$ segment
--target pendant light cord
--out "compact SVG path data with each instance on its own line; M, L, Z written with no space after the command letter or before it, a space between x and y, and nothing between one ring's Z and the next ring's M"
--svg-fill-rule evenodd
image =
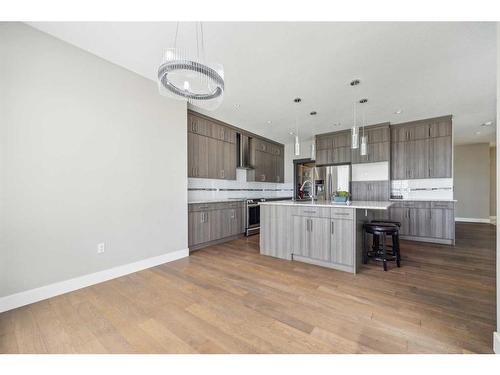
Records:
M177 39L178 35L179 23L179 22L176 23L176 27L174 41L174 48L176 48Z

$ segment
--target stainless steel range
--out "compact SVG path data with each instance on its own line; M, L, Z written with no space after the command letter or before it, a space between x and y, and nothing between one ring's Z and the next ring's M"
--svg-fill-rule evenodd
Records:
M279 198L262 198L248 199L246 202L246 228L245 232L246 236L249 236L260 232L260 208L259 204L262 202L271 201L279 201L292 200L292 197L283 197Z

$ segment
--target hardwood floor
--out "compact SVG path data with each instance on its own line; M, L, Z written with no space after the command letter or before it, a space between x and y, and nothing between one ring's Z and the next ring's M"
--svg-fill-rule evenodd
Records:
M402 266L399 270L391 263L389 271L384 273L380 264L370 263L356 276L339 271L262 256L258 253L258 235L194 252L190 257L0 314L0 353L434 353L491 353L492 333L495 329L495 227L487 224L456 224L457 243L455 247L402 241Z

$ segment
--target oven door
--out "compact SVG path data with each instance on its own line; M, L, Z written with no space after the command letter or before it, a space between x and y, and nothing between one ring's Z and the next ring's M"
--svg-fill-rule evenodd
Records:
M247 228L246 233L247 237L249 235L258 233L260 228L260 206L257 204L249 204L247 207Z

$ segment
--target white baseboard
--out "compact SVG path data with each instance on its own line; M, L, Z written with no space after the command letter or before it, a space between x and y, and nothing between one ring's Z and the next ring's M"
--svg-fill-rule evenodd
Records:
M497 221L497 217L495 216L490 216L490 223L494 225L496 225Z
M189 249L183 249L146 259L90 274L51 284L37 288L2 297L0 299L0 313L6 311L76 290L146 269L189 256Z
M456 217L455 220L457 222L463 222L480 223L490 223L490 219L480 218L468 218Z
M498 332L494 332L493 335L493 349L494 353L499 354L500 354L500 333Z

